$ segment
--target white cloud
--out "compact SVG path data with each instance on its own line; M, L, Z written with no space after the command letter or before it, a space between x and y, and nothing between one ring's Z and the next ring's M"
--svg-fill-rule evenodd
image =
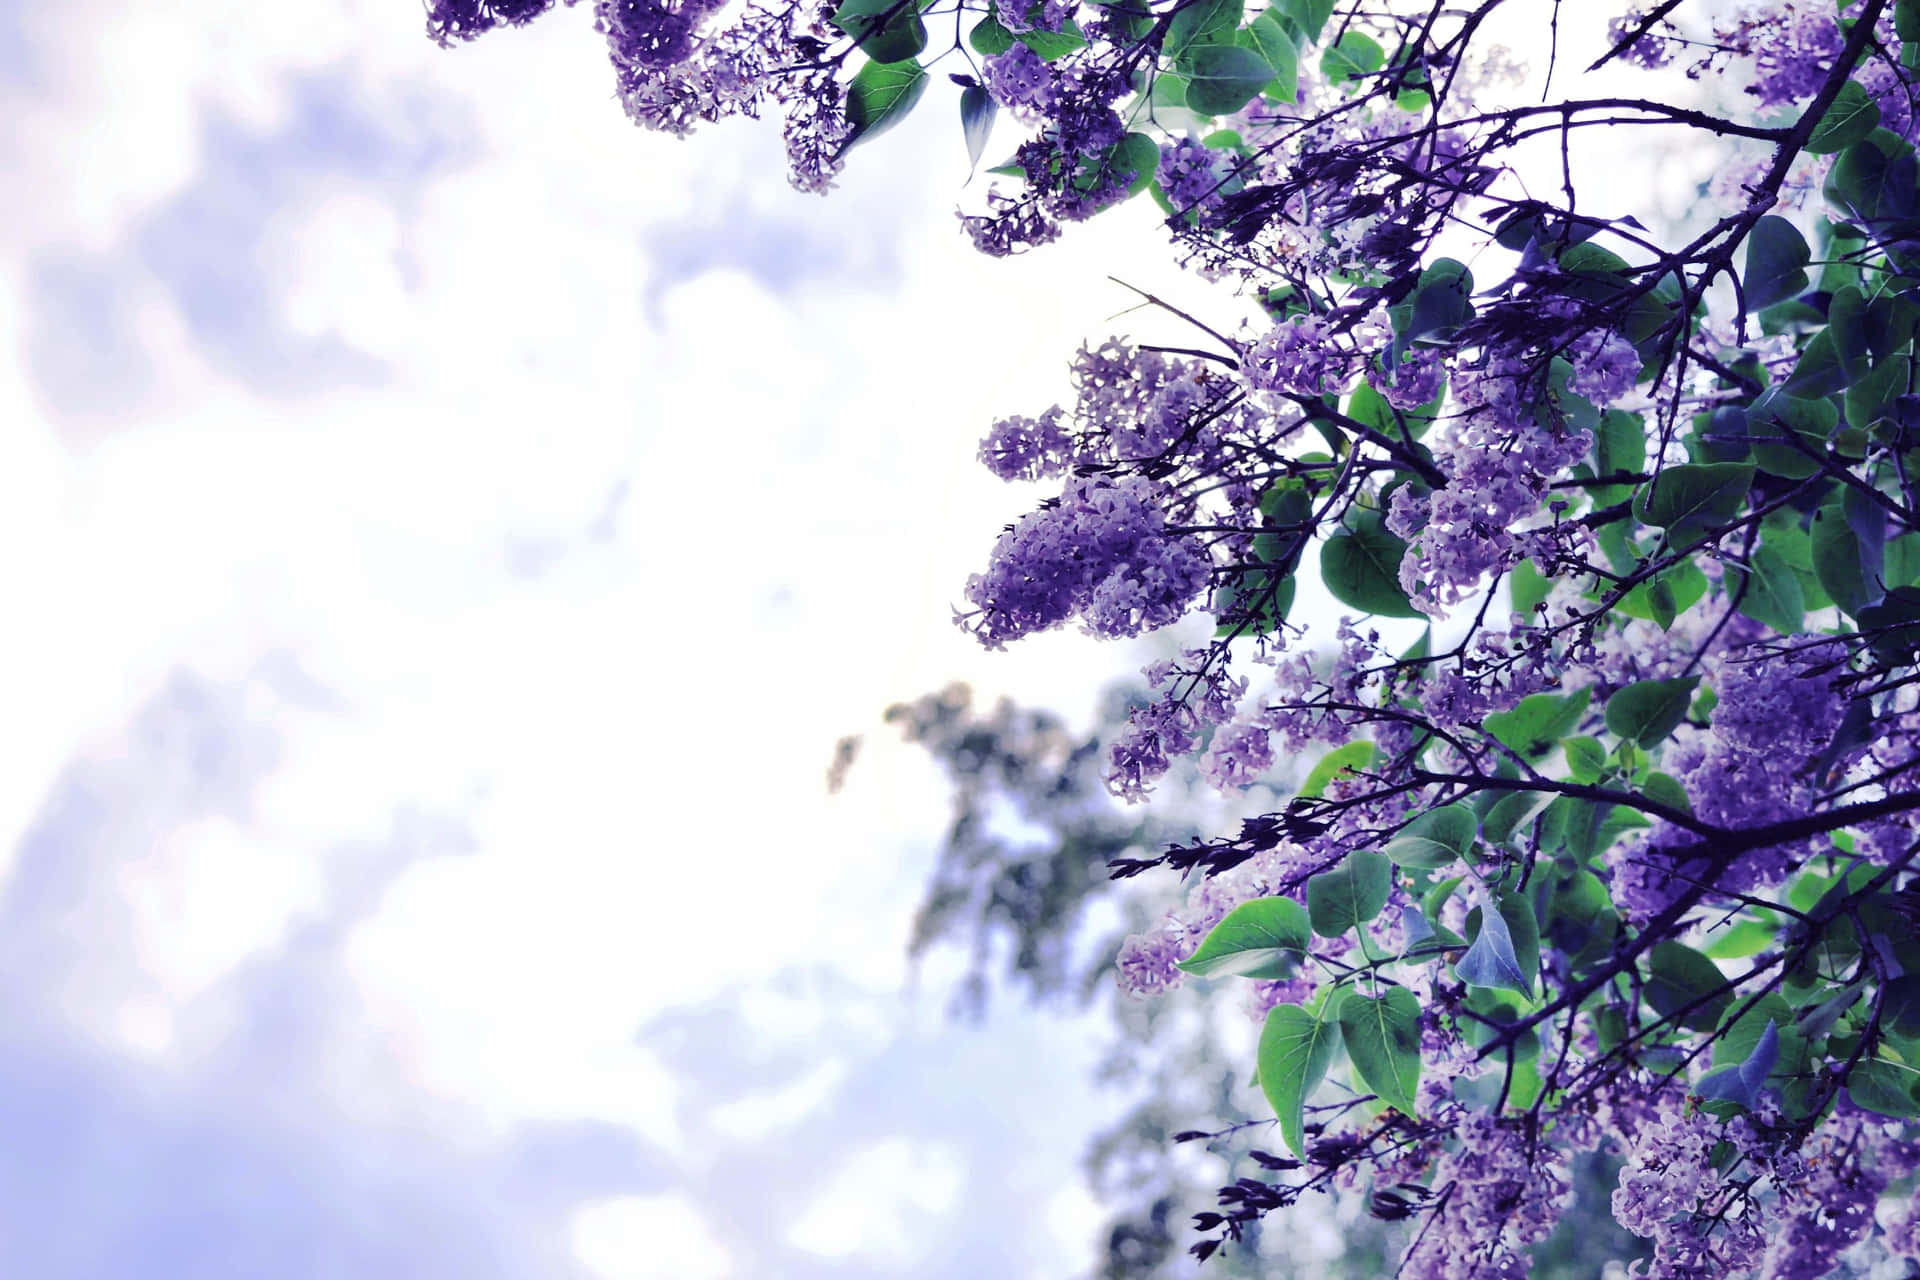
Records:
M927 1250L924 1222L955 1207L967 1172L958 1152L948 1147L901 1137L883 1140L852 1153L829 1176L814 1202L787 1231L788 1239L800 1249L832 1260L857 1258L902 1268L921 1259Z
M575 1252L582 1263L603 1280L723 1280L736 1274L728 1250L687 1197L670 1194L654 1196L623 1196L592 1201L580 1207L571 1219L570 1232Z

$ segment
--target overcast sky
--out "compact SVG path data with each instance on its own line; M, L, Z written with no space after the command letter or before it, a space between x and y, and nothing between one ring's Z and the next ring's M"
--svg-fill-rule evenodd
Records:
M735 126L679 144L629 127L581 10L447 54L428 44L412 0L343 0L327 5L0 0L0 255L0 528L13 607L0 665L0 1002L0 1256L22 1277L1070 1276L1090 1260L1092 1215L1075 1167L1085 1134L1117 1105L1088 1092L1089 1029L1003 1009L985 1031L946 1025L938 978L907 994L902 943L945 813L933 771L877 736L841 797L821 787L833 740L956 675L1082 714L1107 673L1071 635L987 657L949 622L997 527L1032 503L973 464L975 442L994 413L1039 410L1065 391L1064 360L1129 301L1103 274L1165 280L1149 211L1135 209L1022 264L973 256L952 218L966 170L956 111L943 98L863 153L830 201L786 189L774 129Z
M960 677L1080 716L1129 655L1065 634L984 656L949 620L997 530L1039 496L995 483L972 459L994 414L1038 411L1066 392L1065 360L1084 337L1153 329L1108 271L1187 300L1144 201L1013 264L975 256L952 218L967 173L952 87L938 80L913 120L863 150L827 201L786 189L775 126L733 125L679 143L630 128L581 9L447 53L426 42L414 0L0 3L0 433L0 534L12 607L0 664L0 1258L24 1277L659 1277L1069 1277L1091 1262L1096 1212L1077 1182L1084 1137L1120 1104L1089 1089L1096 1030L1000 1006L985 1031L946 1024L940 971L908 992L903 941L946 814L938 778L877 726L882 707ZM835 739L864 729L870 743L842 796L821 785Z

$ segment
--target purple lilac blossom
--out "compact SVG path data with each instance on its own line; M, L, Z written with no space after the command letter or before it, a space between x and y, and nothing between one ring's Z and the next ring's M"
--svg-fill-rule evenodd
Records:
M1409 351L1398 364L1382 368L1369 367L1367 378L1370 385L1395 408L1404 412L1417 409L1431 402L1440 392L1446 376L1446 366L1442 351L1431 348L1416 348Z
M1298 315L1277 323L1245 350L1241 363L1242 374L1251 387L1282 394L1310 397L1344 392L1353 380L1353 355L1336 345L1334 330L1322 316Z
M1016 415L997 421L980 446L979 459L992 473L1002 480L1034 480L1063 476L1072 461L1072 437L1062 421L1062 410L1054 405L1036 419Z
M1483 1114L1470 1116L1460 1127L1458 1148L1441 1156L1433 1176L1433 1185L1453 1188L1408 1256L1401 1274L1418 1280L1519 1280L1529 1272L1524 1246L1547 1238L1571 1192L1568 1172L1570 1153L1565 1143L1526 1138L1520 1127Z
M1568 354L1572 367L1567 388L1603 408L1613 405L1631 393L1643 365L1632 344L1620 334L1612 331L1592 331L1573 342Z
M499 26L518 26L531 21L551 8L554 0L429 0L427 7L427 27L430 37L445 46L456 40L470 40Z
M1756 79L1747 89L1764 108L1792 104L1813 96L1833 67L1844 42L1831 4L1787 0L1760 10L1743 12L1732 26L1718 30L1720 42L1752 61Z
M1396 490L1388 509L1387 528L1412 544L1400 567L1400 583L1416 607L1433 617L1473 592L1488 572L1511 565L1522 557L1513 531L1536 514L1550 482L1587 455L1591 436L1540 421L1530 392L1534 384L1523 363L1497 362L1478 376L1460 380L1459 397L1466 411L1435 454L1449 482L1423 500L1410 486Z
M1194 212L1203 217L1218 205L1221 194L1220 153L1191 138L1185 138L1163 148L1156 176L1168 200L1178 212Z
M1620 58L1630 64L1649 70L1657 70L1669 64L1673 60L1675 47L1671 41L1649 30L1621 52ZM1607 36L1610 47L1619 44L1635 31L1647 15L1636 8L1610 21Z
M1143 478L1082 477L1070 480L1060 500L1021 519L995 546L987 572L969 579L966 595L976 609L961 620L988 647L1056 626L1078 612L1090 634L1109 637L1134 635L1175 622L1207 587L1211 570L1205 555L1186 539L1165 534L1164 488Z
M1043 60L1023 43L1016 42L1004 53L987 57L983 63L984 82L992 97L1018 119L1029 124L1035 123L1051 109L1057 98L1051 70Z
M1258 722L1242 722L1221 727L1214 735L1200 763L1201 774L1211 786L1223 792L1237 790L1260 780L1272 768L1274 760L1270 730Z

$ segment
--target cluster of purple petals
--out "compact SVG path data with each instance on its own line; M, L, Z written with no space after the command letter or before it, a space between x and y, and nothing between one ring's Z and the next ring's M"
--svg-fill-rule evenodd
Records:
M1189 540L1166 535L1163 488L1141 477L1114 479L1102 476L1072 478L1058 501L1023 518L997 541L987 572L970 578L965 594L977 611L962 620L988 648L1061 624L1078 613L1090 634L1112 638L1153 630L1177 620L1209 584L1210 566L1205 554Z
M1017 42L1003 53L987 57L983 64L984 83L992 97L1018 119L1028 123L1036 121L1052 108L1057 96L1051 71L1046 62L1024 44Z
M1131 935L1122 942L1116 961L1116 977L1123 990L1136 997L1147 997L1161 994L1180 985L1183 976L1176 966L1190 954L1198 943L1164 930L1155 930L1144 934Z
M458 40L469 40L501 26L517 26L531 21L552 7L553 0L429 0L427 7L427 25L429 36L444 46Z
M1075 0L995 0L994 13L1001 25L1016 35L1038 30L1056 32L1062 31L1076 7Z
M1796 103L1814 95L1832 69L1844 42L1832 5L1818 0L1784 0L1761 11L1745 13L1733 26L1718 31L1722 43L1750 60L1756 77L1748 89L1765 108Z
M1280 322L1247 348L1241 359L1241 372L1251 387L1281 394L1310 397L1344 392L1353 380L1355 360L1353 354L1338 344L1336 333L1324 317L1313 315L1296 315Z
M1404 412L1425 406L1439 395L1446 376L1446 366L1443 354L1438 348L1416 348L1407 352L1397 364L1369 367L1367 378L1369 383L1390 405Z
M1050 216L1033 195L1015 196L996 190L987 195L988 213L982 214L957 213L962 227L976 250L991 257L1009 257L1057 239L1060 233L1060 224Z
M1200 761L1201 776L1216 789L1225 792L1250 785L1264 777L1273 766L1274 758L1270 729L1256 721L1229 724L1216 731Z
M692 55L697 25L718 5L709 0L687 0L671 7L660 0L601 0L599 16L616 63L652 68L665 68L682 62Z
M1105 778L1110 791L1130 803L1144 800L1151 785L1166 775L1174 762L1196 748L1206 727L1221 725L1231 719L1247 687L1246 679L1235 677L1214 661L1209 648L1188 651L1178 659L1152 664L1143 670L1151 688L1161 691L1154 701L1133 708L1123 729L1110 746L1110 769Z
M1673 59L1676 46L1669 40L1649 30L1624 49L1619 56L1624 62L1650 70L1657 70L1669 64ZM1647 15L1639 10L1630 10L1609 23L1607 37L1610 47L1617 45L1638 29Z
M1191 138L1186 138L1163 148L1156 177L1167 199L1178 212L1197 212L1202 218L1219 203L1221 192L1221 153Z
M1434 1187L1452 1186L1405 1262L1400 1274L1419 1280L1518 1280L1529 1272L1524 1247L1550 1235L1570 1194L1569 1153L1564 1143L1526 1137L1519 1124L1505 1125L1491 1115L1471 1115L1460 1127L1458 1148L1441 1157L1432 1180Z
M1587 455L1591 436L1536 421L1519 376L1481 377L1476 388L1485 398L1460 421L1436 459L1449 478L1445 486L1424 497L1406 486L1394 492L1386 521L1390 531L1413 544L1400 567L1400 583L1416 607L1433 616L1473 592L1488 572L1511 565L1523 556L1514 529L1536 515L1550 482Z
M1805 814L1813 792L1809 768L1831 741L1846 707L1826 675L1813 673L1785 658L1750 650L1722 662L1711 732L1670 744L1662 767L1683 782L1695 816L1707 823L1734 829L1758 827ZM1607 854L1614 899L1627 919L1644 922L1693 885L1705 868L1692 864L1693 837L1659 822L1645 839L1625 842ZM1781 883L1803 862L1811 849L1807 841L1766 847L1743 854L1714 878L1717 885L1728 892L1749 893Z
M1063 420L1062 410L1054 405L1037 419L1016 415L997 421L982 442L979 453L980 461L999 479L1031 481L1063 475L1073 461L1073 439Z
M1583 335L1571 345L1568 354L1572 368L1568 381L1568 389L1603 408L1616 403L1631 393L1643 365L1632 344L1617 332L1596 330Z
M825 192L842 169L846 140L853 128L846 110L846 86L829 71L819 71L807 78L808 91L794 100L782 128L788 157L790 183L798 190L811 193Z

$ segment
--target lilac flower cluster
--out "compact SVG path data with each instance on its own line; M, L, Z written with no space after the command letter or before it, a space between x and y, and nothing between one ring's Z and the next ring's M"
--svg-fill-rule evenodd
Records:
M970 578L965 594L976 609L959 620L990 648L1000 648L1009 640L1054 627L1079 613L1089 633L1107 637L1134 635L1169 624L1181 616L1208 586L1211 565L1190 540L1166 534L1163 489L1142 477L1071 479L1059 500L1021 519L996 543L987 572Z
M1325 315L1298 314L1281 321L1244 349L1241 359L1242 377L1254 388L1283 395L1308 397L1344 393L1352 384L1359 369L1385 345L1391 331L1373 316L1359 323L1339 323Z
M1223 178L1222 153L1191 138L1185 138L1162 148L1157 178L1168 201L1176 211L1193 214L1203 221L1219 203Z
M1055 104L1058 96L1048 64L1023 43L1016 42L1006 52L986 58L983 65L984 83L995 100L1018 119L1029 124L1037 123Z
M1105 779L1111 792L1130 803L1144 799L1151 784L1165 776L1174 761L1190 753L1199 743L1203 730L1229 721L1248 685L1244 678L1236 678L1212 660L1210 650L1188 651L1181 659L1152 664L1143 670L1150 687L1162 692L1154 701L1131 709L1126 725L1110 747L1110 771Z
M1671 63L1676 51L1672 41L1650 30L1625 48L1619 56L1626 62L1648 70L1657 70ZM1646 18L1646 14L1634 8L1611 20L1608 25L1607 38L1610 46L1617 46L1637 30Z
M1004 480L1035 480L1063 475L1072 461L1073 439L1063 422L1061 409L1054 405L1037 418L1014 415L996 422L980 446L980 461L995 475Z
M1393 407L1404 412L1420 408L1430 403L1439 394L1446 380L1447 367L1442 350L1431 348L1412 348L1397 364L1369 366L1366 381Z
M469 40L501 26L519 26L531 21L552 8L553 0L429 0L427 7L427 27L429 36L444 46L458 40Z
M1519 1280L1529 1271L1523 1247L1547 1238L1572 1190L1568 1177L1570 1153L1565 1144L1527 1136L1521 1123L1475 1113L1460 1126L1457 1148L1440 1157L1432 1176L1434 1186L1447 1188L1423 1234L1407 1258L1401 1274L1420 1280Z
M1624 336L1609 330L1593 330L1575 340L1568 353L1573 368L1568 379L1568 389L1603 408L1615 404L1631 393L1643 365L1634 347Z
M1465 412L1435 455L1449 482L1425 498L1410 486L1397 489L1389 506L1388 529L1412 544L1400 567L1400 583L1417 608L1436 616L1475 590L1488 572L1510 566L1523 556L1514 530L1536 514L1551 482L1586 456L1592 442L1589 435L1540 418L1533 373L1522 363L1500 362L1458 388Z
M1831 72L1844 40L1831 5L1807 0L1782 0L1763 9L1747 11L1716 33L1721 43L1752 64L1756 78L1747 90L1765 107L1793 104L1813 95Z

